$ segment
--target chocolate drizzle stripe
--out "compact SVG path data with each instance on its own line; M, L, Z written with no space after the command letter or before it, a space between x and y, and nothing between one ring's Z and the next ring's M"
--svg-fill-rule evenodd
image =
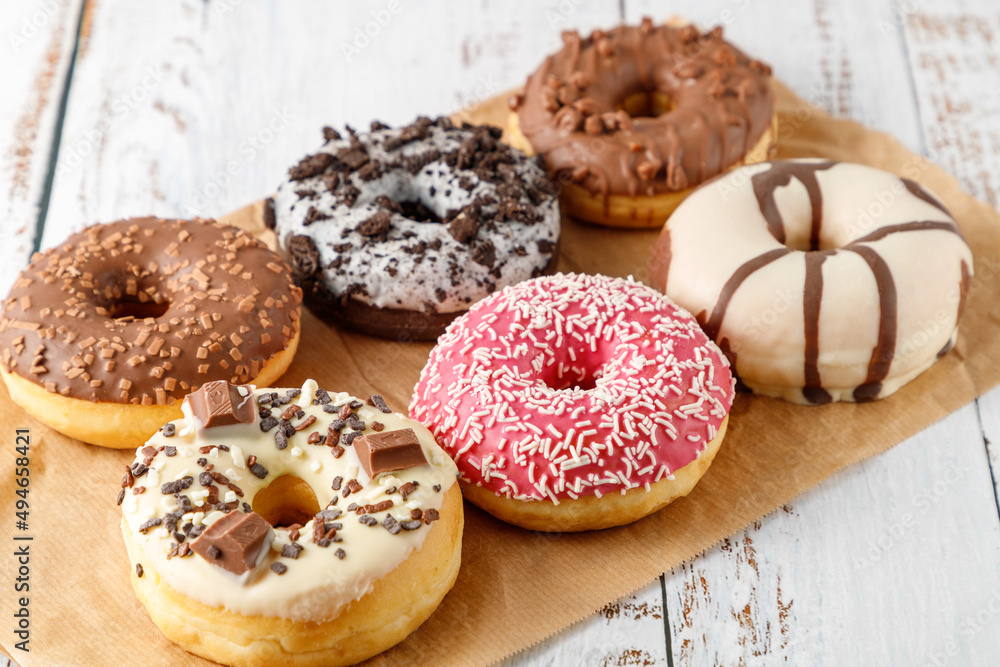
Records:
M764 253L746 262L737 269L725 284L720 292L719 296L710 317L703 327L707 335L716 341L730 301L737 290L744 281L754 273L765 266L791 253L789 248L782 247Z
M819 250L822 219L822 194L817 180L816 172L834 167L835 162L826 161L813 163L777 162L771 163L770 168L751 176L751 182L761 213L764 217L773 236L781 243L786 243L786 234L783 220L776 204L775 195L778 188L789 185L793 178L801 182L805 188L810 200L812 215L810 238L810 250Z
M874 250L866 246L849 246L844 249L858 254L869 266L875 279L879 297L880 318L877 342L871 356L865 382L854 390L853 395L856 402L865 402L875 400L881 391L883 381L888 375L895 354L898 320L898 308L896 287L890 268L883 258Z
M957 312L956 325L965 310L971 277L971 272L968 263L962 259L961 264L961 279L959 289L959 300Z
M822 386L822 381L819 370L819 323L823 290L822 264L832 252L805 253L805 274L803 308L805 341L804 364L804 382L803 395L812 404L825 404L832 401L832 397Z
M951 232L961 237L961 232L954 222L926 221L916 221L887 226L878 229L860 238L853 241L845 247L848 248L857 244L876 242L892 234L905 232L916 231L938 230L942 231Z
M915 181L905 178L901 178L901 180L908 191L917 198L931 205L940 210L947 215L950 215L946 208Z

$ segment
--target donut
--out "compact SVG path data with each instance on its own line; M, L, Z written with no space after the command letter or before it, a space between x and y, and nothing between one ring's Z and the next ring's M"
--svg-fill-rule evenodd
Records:
M923 372L953 346L973 271L972 254L955 221L938 198L913 181L868 166L817 159L800 159L751 165L733 171L692 194L670 218L654 248L651 266L652 283L696 316L708 334L728 356L740 381L757 393L811 406L839 401L864 402L886 397Z
M456 461L465 498L498 518L532 530L566 532L605 528L634 521L689 493L711 464L723 440L734 395L734 383L726 359L689 314L652 288L630 280L574 274L536 278L505 289L477 303L450 325L433 350L411 397L410 416L429 427L439 443Z
M183 400L184 416L165 425L141 448L124 476L118 501L122 509L121 527L131 565L130 580L137 598L166 637L188 651L224 664L238 666L278 665L317 666L355 664L401 641L431 614L454 584L460 563L463 510L454 465L423 426L390 409L377 394L366 400L321 389L310 379L299 389L263 389L220 381L207 383Z
M748 57L723 39L721 26L703 34L693 26L656 25L646 17L639 26L619 26L609 31L595 30L586 38L573 31L563 32L563 49L548 57L529 78L522 92L510 98L509 142L525 151L543 154L550 174L561 183L564 213L578 219L614 227L645 228L660 226L693 187L735 166L767 159L775 141L775 99L768 65Z
M306 304L323 318L375 336L399 340L433 340L453 318L474 302L503 286L555 270L561 229L556 187L535 160L499 142L500 129L465 125L456 128L447 118L419 118L407 127L393 129L376 122L369 133L357 133L348 127L346 139L331 128L324 128L324 147L292 168L273 201L273 225L305 294Z
M292 281L290 268L260 241L241 230L211 221L139 218L91 226L71 236L61 246L37 253L15 282L0 312L0 373L14 402L40 421L65 435L88 443L115 448L131 448L150 437L165 422L181 416L179 399L205 382L216 380L274 382L291 363L299 341L301 291Z

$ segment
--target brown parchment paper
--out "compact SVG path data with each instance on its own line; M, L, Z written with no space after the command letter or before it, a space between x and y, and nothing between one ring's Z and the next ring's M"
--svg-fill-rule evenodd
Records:
M911 177L939 194L958 220L975 254L975 273L957 346L929 371L885 401L862 405L840 404L811 408L740 394L733 408L729 432L713 466L690 496L633 525L605 531L561 536L529 532L505 524L467 504L462 567L458 582L436 613L407 640L371 662L375 664L487 664L522 649L585 617L776 508L840 468L886 450L948 414L1000 382L1000 284L1000 214L962 192L955 180L890 138L849 121L831 118L778 84L779 157L818 156L864 163ZM114 505L123 466L133 455L80 444L47 429L10 403L5 389L0 385L0 475L1 581L0 644L20 665L207 665L164 639L133 596L127 577L129 566L118 527L120 512ZM366 396L377 389L394 408L404 410L431 345L390 343L337 329L305 314L299 355L279 385L296 386L311 376L327 387ZM649 253L658 232L615 231L565 221L560 269L646 278ZM30 654L15 650L12 629L14 564L12 534L33 535L30 545ZM17 532L14 525L15 428L31 429L30 530ZM504 125L507 111L502 96L459 114L466 119ZM259 204L228 216L227 221L262 232Z

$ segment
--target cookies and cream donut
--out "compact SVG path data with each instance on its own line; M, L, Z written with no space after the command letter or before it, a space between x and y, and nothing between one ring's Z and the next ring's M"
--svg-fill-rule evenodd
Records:
M955 222L938 198L913 181L868 166L805 158L752 165L731 172L696 191L673 213L655 246L652 263L653 284L697 316L707 332L728 355L739 378L753 391L799 403L822 404L832 401L868 401L888 396L921 373L952 347L973 270L972 254Z
M456 460L465 497L501 519L533 530L572 531L603 528L632 522L689 493L711 463L723 439L734 394L734 382L725 358L689 314L652 288L627 280L577 274L558 275L526 281L484 299L451 324L432 352L411 398L410 415L428 426L444 449Z
M131 448L148 438L164 423L181 415L179 399L205 382L214 380L271 383L290 365L299 341L301 290L293 284L289 267L261 242L242 230L211 221L138 218L89 227L69 237L62 245L36 254L11 288L0 316L0 372L14 401L45 424L73 438L108 447Z
M329 128L324 129L325 145L290 170L288 180L280 186L273 204L275 229L304 290L307 305L331 320L377 336L402 339L434 339L459 312L496 289L553 270L558 257L560 222L556 190L537 161L497 141L501 132L494 128L454 125L446 118L421 118L405 128L391 129L375 122L370 133L349 132L346 138Z
M140 448L121 485L122 531L132 565L131 583L138 598L165 636L192 653L229 665L338 665L356 663L401 641L431 614L455 582L460 561L463 514L455 467L423 426L390 409L378 395L365 400L325 391L310 379L299 389L262 389L220 381L207 384L184 400L184 418L168 423Z
M612 227L658 227L692 188L735 166L767 160L775 139L775 99L768 65L748 57L723 39L721 26L703 34L693 26L654 25L648 17L638 26L619 26L608 31L596 30L584 38L574 31L563 32L563 49L548 57L529 78L522 92L511 98L510 137L512 145L544 156L549 173L563 184L562 201L567 215Z

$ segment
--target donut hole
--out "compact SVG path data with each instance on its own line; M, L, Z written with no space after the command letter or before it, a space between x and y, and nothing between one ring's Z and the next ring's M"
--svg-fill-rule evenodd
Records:
M442 223L442 218L434 210L419 199L411 199L396 202L402 210L402 215L411 220L422 223Z
M597 380L604 375L604 368L590 369L572 369L566 369L561 375L557 370L541 377L542 381L546 386L555 391L587 391L596 388Z
M617 106L619 110L624 110L631 118L648 117L656 117L664 114L672 110L674 106L670 96L658 90L643 90L626 96Z
M387 187L379 194L391 200L401 215L415 222L435 224L442 223L448 212L444 208L448 198L452 193L448 185L432 173L422 172L411 179L394 178L385 180L382 185ZM384 202L377 202L384 207Z
M274 527L287 527L293 524L303 525L312 519L321 509L314 491L308 483L296 476L287 474L278 477L266 487L257 493L252 502L252 509Z
M157 302L153 300L141 301L129 298L120 300L112 304L109 309L110 317L116 320L142 320L148 318L156 319L164 315L169 309L171 303L167 301Z

